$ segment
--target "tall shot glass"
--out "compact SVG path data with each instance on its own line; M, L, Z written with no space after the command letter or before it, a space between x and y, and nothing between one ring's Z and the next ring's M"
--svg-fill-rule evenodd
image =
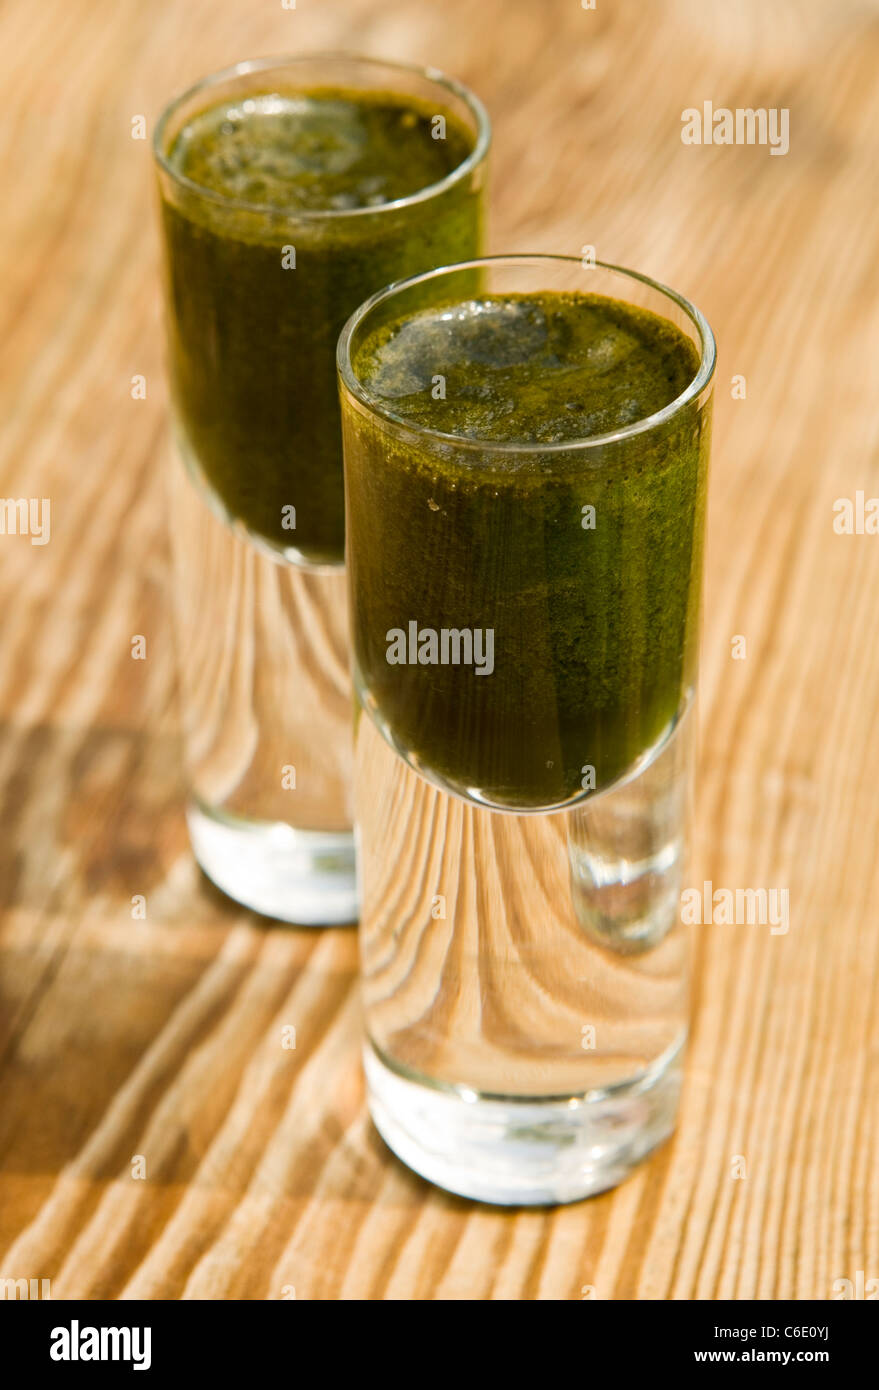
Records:
M361 950L366 1036L364 1056L372 1118L388 1144L411 1168L454 1193L501 1204L571 1201L615 1184L674 1128L688 1015L687 946L680 908L691 775L714 342L704 316L681 296L635 272L558 257L516 255L447 267L383 290L352 315L339 343L347 515L347 549L356 692L355 801L360 834ZM479 438L489 398L483 381L462 383L450 431L402 409L423 390L443 398L446 363L492 360L491 317L523 312L520 299L550 294L598 296L659 317L684 347L683 390L663 408L604 433L544 442L525 426L515 439ZM523 362L548 328L527 308L497 361ZM596 368L611 391L628 343L625 333L595 345ZM399 351L383 389L374 373L376 345L393 340ZM558 410L579 409L559 360Z
M368 295L397 278L481 251L484 179L490 135L485 110L466 89L431 69L332 54L247 62L208 78L170 104L158 123L154 142L165 249L169 355L174 431L183 468L174 469L170 512L183 725L190 787L188 822L195 855L208 876L230 896L268 916L312 925L352 921L358 913L351 811L351 704L345 582L342 465L335 355L336 339L347 317ZM255 113L291 123L310 97L333 99L353 94L400 105L403 134L419 110L432 138L447 139L451 128L466 152L445 176L390 201L377 192L366 204L343 192L318 205L267 197L268 179L308 177L313 161L337 174L372 129L312 129L280 150L248 152L247 128ZM217 166L235 182L235 193L190 176L177 153L222 106L222 135L242 141Z

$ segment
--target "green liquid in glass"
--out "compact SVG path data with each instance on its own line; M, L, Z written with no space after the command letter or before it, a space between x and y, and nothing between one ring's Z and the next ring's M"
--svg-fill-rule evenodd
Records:
M695 669L708 439L708 414L692 401L660 425L590 449L563 446L644 421L683 394L700 365L695 345L671 321L600 295L547 293L524 296L484 296L422 310L368 332L354 354L354 372L381 410L412 426L473 440L468 444L399 429L351 407L344 415L351 588L357 677L377 717L412 761L450 787L497 805L526 809L560 804L588 788L591 767L596 788L610 785L663 736L684 706ZM493 632L493 671L479 675L473 665L389 659L391 632L408 631L453 630ZM525 449L492 451L488 442L525 444Z
M478 180L466 177L439 193L396 209L387 205L443 182L472 152L474 138L452 114L394 94L324 89L256 94L239 101L226 100L189 119L168 150L169 163L186 182L163 188L163 214L169 269L172 379L178 419L187 451L227 514L260 540L280 550L293 547L306 561L342 562L344 534L342 466L335 364L336 339L349 314L368 296L392 280L480 252L482 213Z

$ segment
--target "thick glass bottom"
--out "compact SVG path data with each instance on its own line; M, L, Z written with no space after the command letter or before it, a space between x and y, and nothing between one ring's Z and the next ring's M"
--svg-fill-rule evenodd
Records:
M299 925L322 926L354 923L358 913L354 837L351 831L302 830L286 824L232 817L199 801L191 801L186 811L192 847L200 866L215 885L234 900L263 915Z
M500 1204L548 1204L575 1200L618 1184L673 1129L679 1089L679 1059L688 1019L687 932L680 919L693 724L690 710L632 776L568 811L518 815L470 803L431 784L393 751L369 717L360 718L355 742L361 842L361 944L370 1103L376 1124L391 1148L417 1172L455 1193Z
M384 1140L403 1162L426 1179L458 1195L494 1204L511 1205L546 1205L572 1202L611 1188L624 1180L649 1152L669 1137L676 1123L685 1035L642 1074L607 1087L573 1095L546 1097L489 1096L461 1087L443 1087L393 1069L370 1042L363 1051L371 1117Z

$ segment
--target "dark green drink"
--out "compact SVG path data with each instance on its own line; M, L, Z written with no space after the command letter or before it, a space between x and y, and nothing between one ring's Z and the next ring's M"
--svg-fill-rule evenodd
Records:
M340 418L335 366L337 336L348 315L370 294L398 278L480 247L489 126L481 104L467 90L433 70L336 54L247 62L210 77L171 103L157 123L154 141L165 255L172 414L183 467L173 469L169 507L190 836L197 860L214 883L239 902L278 920L321 925L351 922L359 912L352 814L352 727Z
M411 302L369 313L352 335L350 373L367 408L351 403L345 414L349 565L357 677L366 706L407 760L441 784L486 804L522 810L557 805L613 783L668 734L685 705L695 672L709 420L697 400L669 412L697 378L700 355L689 334L654 311L588 292L588 271L581 274L584 290L488 295L462 272L458 294L423 305L430 283L413 288Z
M478 253L481 243L485 133L475 112L453 84L432 83L405 68L403 90L353 85L371 65L339 62L337 85L311 76L306 59L303 68L253 74L245 92L240 83L193 94L157 135L169 285L171 374L178 430L191 467L226 515L259 542L292 558L317 563L341 563L344 538L342 470L334 354L339 330L356 306L381 286L421 270ZM374 80L381 85L396 70L377 64Z
M346 551L359 711L353 744L359 867L361 974L368 1104L379 1133L405 1163L435 1183L471 1198L509 1205L563 1203L613 1186L673 1130L688 1017L686 936L680 916L695 730L693 716L714 341L705 317L680 295L634 272L559 256L506 256L438 270L378 293L349 319L339 343L347 512Z

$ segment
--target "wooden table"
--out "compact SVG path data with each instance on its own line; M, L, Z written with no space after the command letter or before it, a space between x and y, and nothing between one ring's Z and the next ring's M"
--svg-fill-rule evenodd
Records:
M2 239L3 496L51 499L51 543L1 535L0 833L0 1277L50 1278L57 1297L318 1298L829 1298L836 1280L879 1277L879 793L879 536L834 532L834 500L878 495L879 9L864 0L652 0L544 1L299 0L295 10L237 0L122 0L110 7L79 0L8 0L0 15L4 99ZM493 250L581 251L637 267L681 289L706 311L719 342L701 707L702 760L693 882L790 890L790 930L718 925L697 928L694 1029L677 1137L614 1193L563 1209L503 1212L453 1199L415 1178L386 1152L366 1117L359 1064L355 933L274 929L223 899L194 870L183 822L164 510L166 408L149 142L131 137L181 85L243 56L341 47L437 64L478 89L495 119ZM717 106L789 108L791 149L683 145L681 111L709 99ZM133 636L146 637L146 660L132 659ZM283 1026L296 1027L296 1050L282 1047Z

